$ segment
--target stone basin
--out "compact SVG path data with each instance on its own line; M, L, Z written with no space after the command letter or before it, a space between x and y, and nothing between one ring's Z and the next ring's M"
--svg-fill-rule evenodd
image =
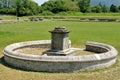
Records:
M99 69L111 66L113 64L116 62L116 58L118 53L116 49L110 45L105 44L101 43L87 41L86 44L86 48L84 48L88 51L91 51L97 53L95 54L88 55L76 56L72 55L70 56L56 56L38 55L27 54L16 52L16 50L20 50L18 49L34 46L45 47L49 47L51 44L51 40L40 40L38 41L31 41L15 43L7 46L3 51L4 55L4 59L6 63L17 68L25 70L33 71L37 71L54 72L68 72L79 71L83 71Z

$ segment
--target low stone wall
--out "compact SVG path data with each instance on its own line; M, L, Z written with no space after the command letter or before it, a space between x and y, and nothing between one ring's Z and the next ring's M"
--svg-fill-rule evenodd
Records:
M24 42L12 44L6 47L3 52L4 54L4 58L5 62L12 66L22 69L26 70L35 71L39 71L56 72L65 72L80 71L93 70L110 66L116 62L117 50L113 47L112 46L100 43L92 42L87 42L86 45L86 50L98 52L101 52L98 54L87 55L81 56L49 56L43 55L45 56L35 55L23 54L19 53L15 53L14 49L15 50L17 48L23 47L25 46L46 44L52 44L50 43L51 41L49 40L43 40L39 41L34 41ZM100 51L96 51L99 50L100 48ZM102 48L103 50L103 51L101 50ZM105 48L105 52L104 50ZM95 48L97 49L94 49Z
M29 20L32 21L43 21L43 18L39 17L30 17Z
M85 21L92 22L119 22L119 20L118 19L108 18L80 18L80 21L84 21L87 22Z
M93 42L95 43L89 42L87 42L86 45L86 51L89 51L97 53L104 53L110 51L108 50L112 50L106 45L100 44Z

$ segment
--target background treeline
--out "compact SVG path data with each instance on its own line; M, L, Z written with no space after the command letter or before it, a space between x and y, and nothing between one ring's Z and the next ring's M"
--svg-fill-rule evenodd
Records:
M8 14L20 16L32 15L36 15L40 13L40 10L39 12L40 9L39 8L41 7L39 6L38 5L38 4L31 0L0 0L0 14Z
M56 14L62 12L66 12L71 11L75 12L88 13L103 13L116 12L120 12L120 6L113 5L113 4L109 7L107 7L107 6L100 3L99 4L95 6L91 6L90 4L90 0L50 0L47 2L46 2L40 6L35 2L32 0L0 0L0 14L8 14L20 16L34 15L43 14Z

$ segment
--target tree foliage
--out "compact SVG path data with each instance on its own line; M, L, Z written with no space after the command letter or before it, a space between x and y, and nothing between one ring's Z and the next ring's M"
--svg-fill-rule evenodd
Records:
M15 15L16 14L18 16L34 15L35 15L39 13L39 8L38 4L34 2L31 0L0 0L0 14L11 14Z
M45 2L42 6L43 10L47 10L52 12L55 13L66 11L68 10L66 6L64 6L65 2L61 0L50 0L52 1Z
M119 11L118 7L113 4L112 4L110 8L110 11L113 12L119 12Z
M80 11L84 13L87 12L88 8L89 10L90 4L90 0L79 0L78 3L80 10Z
M105 5L103 5L102 10L102 12L106 13L110 11L108 7Z
M37 4L35 2L28 0L17 0L16 3L16 10L17 16L23 16L30 15L34 15L38 13L38 9L39 9Z
M69 11L79 11L79 6L78 6L76 1L74 0L70 0L72 1L65 1L64 7L65 6L68 10Z
M40 13L44 15L52 15L57 13L74 12L72 11L77 12L87 13L89 12L100 13L104 12L102 13L113 12L120 12L120 6L116 6L112 4L110 7L105 6L107 5L102 5L100 2L99 4L94 6L90 6L90 0L50 0L46 2L40 6L32 0L0 0L0 14L8 14L20 16L35 15L40 14Z
M100 5L98 5L93 7L92 6L91 11L97 13L101 13L102 11L102 6Z
M0 0L0 8L14 8L15 6L15 0Z

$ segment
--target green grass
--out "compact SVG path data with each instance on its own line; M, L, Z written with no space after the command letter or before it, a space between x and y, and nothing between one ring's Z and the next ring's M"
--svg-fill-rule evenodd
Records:
M13 20L17 18L16 16L8 15L0 15L0 19L1 18L4 20Z
M120 13L85 13L75 12L70 11L66 12L61 12L57 14L54 15L59 16L61 15L62 16L94 16L92 17L97 16L119 16L120 14Z
M111 16L109 17L114 16L115 16L119 17L120 15L120 13L84 13L72 11L64 12L60 12L56 14L51 13L51 12L46 11L38 15L41 16L85 16L83 17L88 16L94 16L92 17L97 16L105 16L103 17L107 16Z
M120 19L120 13L80 13L80 12L72 12L72 11L68 11L68 12L61 12L57 14L52 14L52 15L49 15L47 14L47 15L42 15L42 14L36 15L34 17L62 17L62 18L68 18L69 19L69 18L79 19L79 18L84 18L87 17L88 18L88 17L100 17L101 18L102 17L102 18L117 18L117 19ZM17 20L17 17L16 16L12 16L12 15L0 15L0 18L2 18L3 20ZM28 19L28 17L31 17L31 16L23 16L23 17L20 17L20 20L25 20ZM33 17L33 16L32 17Z
M60 26L64 26L71 31L69 35L70 38L73 46L84 46L86 41L94 41L108 44L114 46L120 53L120 23L118 22L75 22L51 21L43 21L41 22L28 22L12 24L0 24L0 57L3 57L2 51L4 48L6 46L13 43L17 42L26 41L37 40L41 40L50 39L50 34L48 31L52 30L55 27ZM109 68L105 69L92 71L84 72L65 73L53 73L35 72L31 72L19 70L3 65L2 59L0 59L0 80L74 80L72 79L77 80L119 80L120 78L120 63L119 61L120 55L118 55L118 62L113 66Z

